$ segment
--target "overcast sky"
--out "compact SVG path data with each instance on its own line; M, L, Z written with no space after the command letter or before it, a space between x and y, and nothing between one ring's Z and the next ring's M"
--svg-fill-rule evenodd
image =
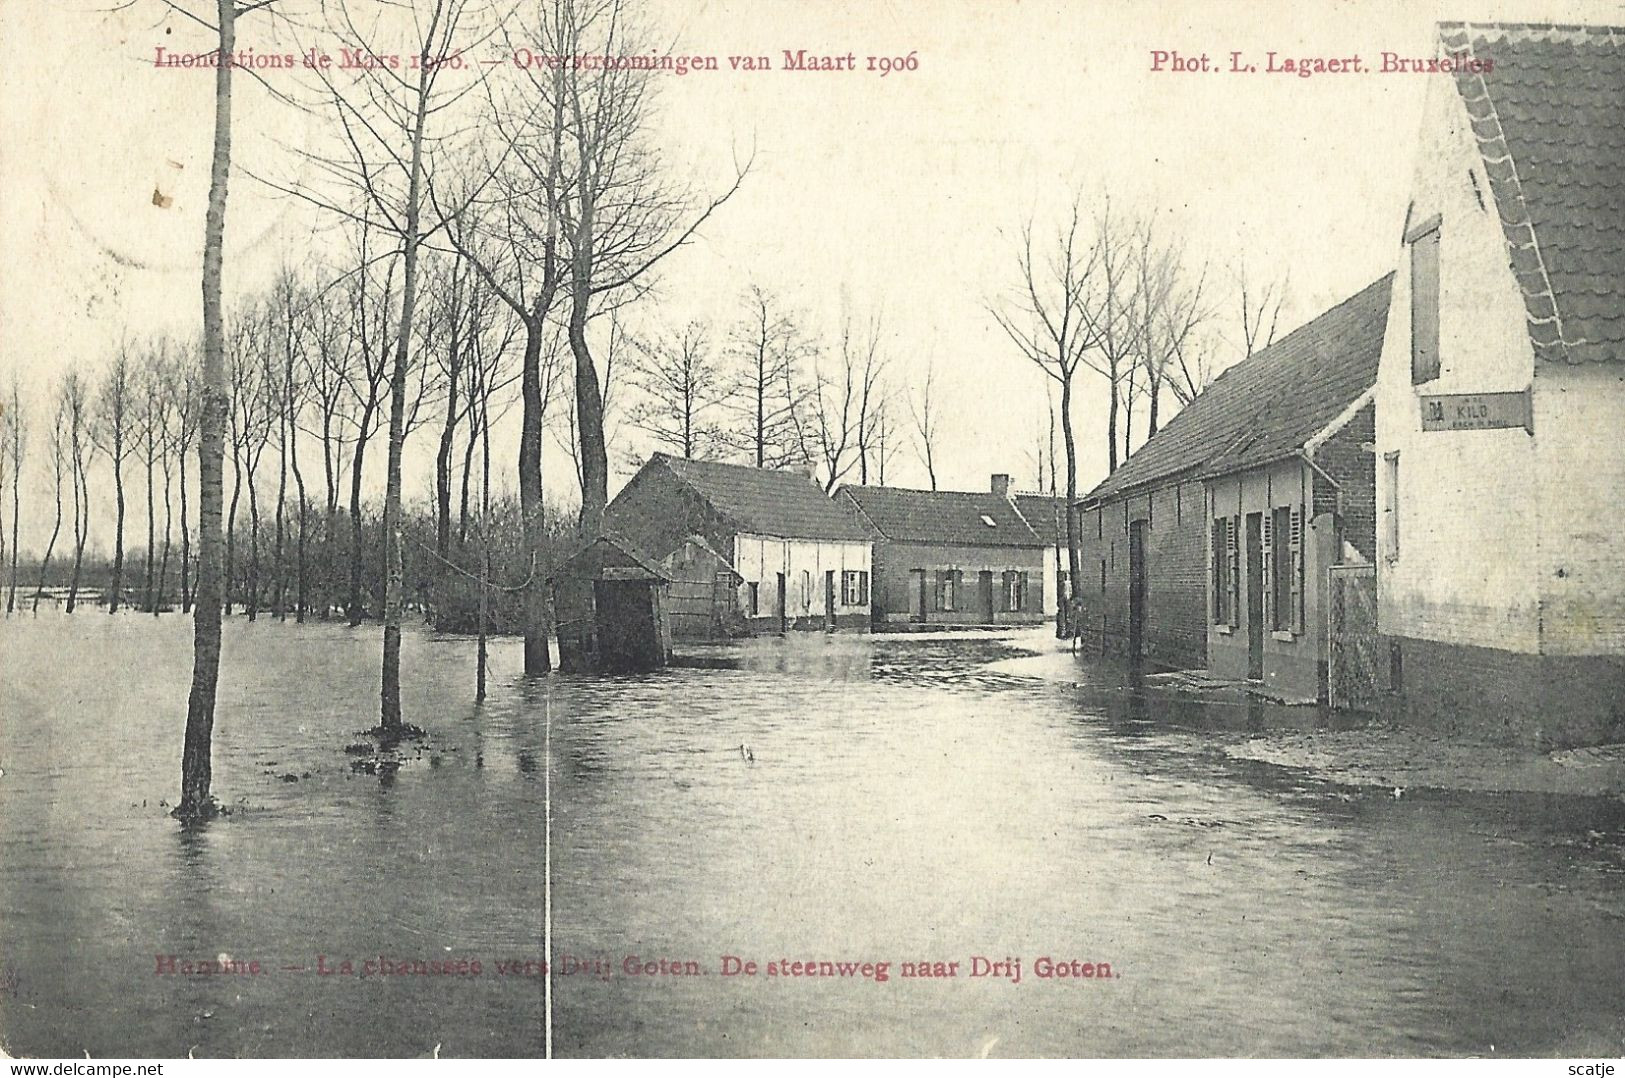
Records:
M1425 76L1365 74L1300 77L1152 71L1153 49L1208 56L1221 67L1235 49L1261 65L1267 49L1284 56L1428 55L1436 19L1625 22L1625 4L1475 0L1338 3L1057 3L912 0L814 3L750 0L660 0L653 15L686 52L719 56L722 70L662 77L655 131L676 172L703 193L727 182L736 155L756 154L747 182L693 243L664 264L659 291L628 316L644 328L708 319L724 334L750 282L775 290L832 343L843 304L861 316L882 311L894 370L906 382L934 360L943 386L942 486L984 490L990 472L1014 472L1019 486L1034 485L1033 446L1045 412L1043 389L985 311L1016 270L1009 234L1027 218L1053 219L1079 190L1091 207L1106 191L1126 208L1157 212L1216 276L1242 256L1258 275L1291 274L1283 328L1293 327L1392 269L1407 197ZM153 67L154 48L207 49L208 34L151 0L112 15L68 1L2 0L6 63L0 70L0 190L5 191L0 255L0 379L20 367L35 415L32 458L44 456L45 394L65 367L99 370L120 336L198 332L201 233L212 122L212 74ZM303 262L325 245L305 209L239 175L232 182L228 229L228 293L258 288L284 262ZM271 164L285 145L309 145L312 121L240 77L236 117L241 161ZM1104 475L1104 382L1091 376L1079 385L1080 489ZM859 72L779 71L785 49L858 56ZM863 70L865 57L915 55L919 68L882 78ZM925 485L924 469L906 448L887 475L893 485ZM407 494L428 490L430 438L419 434ZM547 461L560 492L574 499L568 461L555 449ZM733 72L727 55L768 55L775 71ZM626 442L612 450L612 492L626 476ZM257 46L253 15L241 25L239 47ZM24 494L45 497L44 478L36 473ZM152 205L155 186L174 197L168 209Z

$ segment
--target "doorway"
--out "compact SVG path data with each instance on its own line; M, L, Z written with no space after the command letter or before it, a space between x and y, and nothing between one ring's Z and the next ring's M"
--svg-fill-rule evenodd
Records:
M995 623L993 573L989 570L983 570L978 573L978 612L981 624L990 625Z
M1262 513L1247 514L1245 536L1246 610L1248 641L1248 679L1259 680L1263 677L1264 622L1263 600Z
M1138 664L1143 654L1146 591L1145 538L1146 520L1131 521L1129 532L1129 592L1128 596L1129 614L1128 639L1129 656L1131 663Z

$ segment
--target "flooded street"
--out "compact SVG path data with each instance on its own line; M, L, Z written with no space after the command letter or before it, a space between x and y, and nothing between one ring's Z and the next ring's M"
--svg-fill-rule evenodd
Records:
M357 733L376 722L378 630L228 621L215 747L215 789L231 816L184 831L160 802L176 795L192 622L83 614L0 621L0 1028L11 1055L540 1055L546 1047L545 979L523 965L545 958L548 785L552 809L553 1039L557 1055L1618 1055L1625 1045L1625 808L1617 798L1352 788L1224 753L1226 744L1259 734L1259 717L1231 707L1174 705L1125 692L1085 670L1074 684L1005 673L1008 641L811 635L707 649L703 664L630 679L521 679L518 642L496 642L490 700L473 705L473 641L408 633L403 652L405 715L430 737L391 754ZM260 974L162 972L161 956L260 962ZM958 963L957 976L904 977L904 963ZM415 961L447 963L452 973L376 972ZM1042 977L1055 964L1080 976Z

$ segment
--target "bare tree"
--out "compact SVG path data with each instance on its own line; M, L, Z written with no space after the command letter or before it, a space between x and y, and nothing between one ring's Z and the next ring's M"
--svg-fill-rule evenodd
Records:
M76 609L85 549L88 538L90 502L89 496L87 458L91 448L92 406L90 389L77 371L70 371L64 379L61 389L69 433L69 446L74 502L74 557L65 609L70 615Z
M146 351L134 378L135 412L134 422L135 452L144 468L147 532L141 609L156 615L159 611L155 577L157 548L156 515L157 474L161 467L166 479L166 508L169 501L169 475L168 454L172 407L166 373L168 362L166 342L159 338ZM165 559L167 555L169 523L166 519Z
M919 384L916 392L909 397L908 405L913 426L916 451L921 463L925 467L932 491L937 491L936 454L939 432L940 414L936 391L936 370L934 361L928 363L924 379Z
M64 470L70 467L70 419L64 385L57 394L54 422L51 427L48 445L54 503L53 525L41 561L39 579L33 599L32 610L36 612L47 582L52 558L63 520L62 487ZM74 494L77 499L77 486Z
M703 458L714 454L721 434L714 416L726 390L721 362L711 342L708 326L693 320L676 333L654 341L634 340L629 365L629 386L639 395L629 411L629 422L652 440L658 448L689 459Z
M647 288L652 270L668 255L688 241L708 218L737 191L749 166L738 169L732 186L692 213L687 192L665 180L667 168L647 134L655 72L637 65L559 66L565 77L554 85L564 104L561 113L572 158L568 182L560 185L558 207L569 252L568 338L575 362L574 383L582 478L581 532L589 539L598 533L607 499L608 464L603 393L589 345L587 325L596 304L616 305ZM632 4L626 0L550 0L562 55L630 55L647 51L639 37Z
M24 414L18 375L14 371L11 381L9 398L4 407L4 423L0 427L0 439L11 468L11 488L12 500L9 585L5 612L9 614L15 609L18 568L21 476L27 441L27 426Z
M800 388L796 370L814 355L816 350L795 316L782 308L776 296L753 284L744 295L744 311L729 341L735 362L734 392L728 403L735 416L734 443L738 450L747 454L757 468L776 468L808 461L802 415L808 404L808 393Z
M189 517L189 486L187 472L187 460L197 440L201 405L199 376L195 352L188 346L179 349L173 359L168 378L169 390L174 406L173 440L171 448L178 470L180 525L180 569L181 611L186 614L192 610L191 566L192 556Z
M92 426L94 445L110 462L115 487L115 538L112 578L109 594L109 613L117 613L122 597L125 548L124 543L126 508L123 468L125 462L134 451L136 393L134 369L125 346L121 344L98 390L95 421Z
M221 555L221 512L223 505L223 462L228 403L224 321L221 299L226 206L231 152L232 64L216 64L214 129L209 192L205 222L202 273L203 327L203 366L199 428L200 460L200 520L193 672L182 757L182 794L174 813L180 818L195 819L213 815L216 809L212 793L212 735L220 655L223 582ZM234 53L238 0L216 0L216 29L220 56ZM242 10L262 7L272 0L254 0Z
M1108 471L1115 471L1119 463L1118 439L1123 382L1132 374L1134 354L1138 353L1143 322L1139 310L1143 303L1134 261L1142 225L1115 215L1108 196L1094 220L1092 243L1087 259L1086 287L1073 304L1082 323L1087 346L1080 355L1083 362L1107 379L1109 396L1107 429ZM1069 400L1063 386L1063 414L1068 416Z
M1242 339L1242 358L1247 358L1273 343L1282 306L1290 286L1290 272L1284 272L1278 277L1270 277L1261 282L1251 275L1245 259L1240 259L1234 271L1240 308L1240 327Z
M1018 284L1000 305L990 307L990 312L1020 353L1059 388L1060 422L1066 459L1066 498L1069 506L1077 499L1077 447L1071 416L1076 377L1090 349L1097 347L1101 312L1085 317L1103 262L1101 248L1088 236L1078 200L1074 200L1069 214L1042 252L1038 250L1031 220L1021 227L1017 257ZM1066 513L1070 580L1079 580L1080 562L1076 514ZM1095 235L1108 230L1097 225Z

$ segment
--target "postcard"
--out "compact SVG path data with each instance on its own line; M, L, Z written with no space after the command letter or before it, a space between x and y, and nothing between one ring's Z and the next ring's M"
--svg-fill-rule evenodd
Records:
M973 0L146 0L73 6L8 0L0 147L0 1048L15 1060L107 1060L135 1075L184 1059L842 1058L1550 1059L1605 1075L1625 1043L1625 8L1608 1L1038 3Z

